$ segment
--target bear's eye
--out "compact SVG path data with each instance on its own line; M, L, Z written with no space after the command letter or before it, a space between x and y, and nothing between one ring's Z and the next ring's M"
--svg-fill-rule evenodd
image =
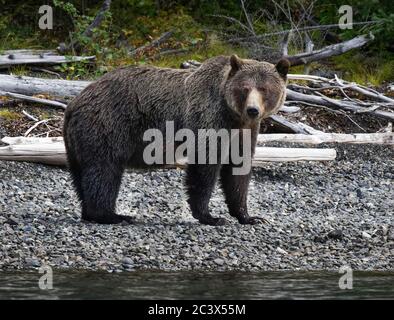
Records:
M268 92L267 91L266 87L260 86L257 88L259 92L264 93Z
M243 93L246 94L250 91L251 88L248 86L243 86L240 88Z

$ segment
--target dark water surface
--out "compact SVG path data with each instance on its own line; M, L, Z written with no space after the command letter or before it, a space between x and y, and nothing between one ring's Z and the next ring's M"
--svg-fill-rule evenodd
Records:
M0 299L380 299L394 299L394 272L353 272L353 289L344 290L340 289L338 283L342 274L331 272L267 272L257 273L235 272L162 272L142 271L119 273L92 272L82 271L53 271L53 290L41 290L38 286L38 281L42 275L38 272L0 272Z

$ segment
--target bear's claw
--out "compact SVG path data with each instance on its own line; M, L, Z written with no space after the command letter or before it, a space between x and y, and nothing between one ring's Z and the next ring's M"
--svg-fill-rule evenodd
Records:
M253 225L263 223L268 223L268 221L264 218L255 216L251 216L253 217L250 217L239 219L239 223L242 224L249 224Z

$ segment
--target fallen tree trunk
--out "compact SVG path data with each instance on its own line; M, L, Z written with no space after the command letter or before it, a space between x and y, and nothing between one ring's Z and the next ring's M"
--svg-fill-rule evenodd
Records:
M369 88L347 83L337 78L332 80L314 76L288 74L289 80L305 80L319 82L326 82L330 83L335 82L335 88L339 88L344 95L344 99L335 99L325 96L319 92L313 92L316 94L307 94L287 88L286 106L292 103L302 104L325 107L358 113L368 113L375 116L392 121L394 120L394 113L379 109L384 107L389 108L393 106L394 100L381 94ZM27 95L46 94L57 97L72 98L81 92L91 81L72 81L53 79L44 79L28 77L22 77L6 75L0 75L0 89L7 92ZM294 124L278 116L271 117L273 122L295 133L318 133L318 131L299 123ZM367 101L363 101L355 99L351 99L343 90L344 88L349 89L357 89L356 92L363 93L368 97L383 102ZM316 91L316 88L305 87L307 90ZM292 85L288 86L298 87L303 88L302 86ZM284 111L293 110L292 108L288 109L284 108Z
M3 142L12 142L8 146L0 147L0 160L13 161L33 162L54 165L59 165L63 166L67 164L65 147L62 140L58 138L25 138L21 137L11 138L7 137L2 139ZM265 162L311 161L327 161L336 159L336 153L335 149L285 148L257 147L254 158L251 165L255 167L263 166ZM176 166L184 166L187 161L186 158L178 159Z
M269 142L283 142L307 144L337 143L356 144L369 144L394 145L394 133L390 131L388 132L370 133L366 134L362 133L352 134L330 133L313 134L259 134L257 142L261 144ZM24 137L20 136L18 137L5 137L1 139L2 142L9 145L41 144L63 143L63 137L48 137L44 138L38 137Z
M330 28L337 28L341 25L337 24L331 24L329 25L319 25L303 27L303 28L292 29L281 31L252 36L232 38L231 39L227 39L228 42L233 43L247 42L256 41L260 41L268 37L285 35L289 33L302 32L316 30L326 30ZM379 22L381 21L366 21L364 22L353 22L353 25L363 25L374 24Z
M290 89L287 89L287 93L286 100L290 100L296 102L305 102L311 104L320 105L333 108L342 109L347 111L351 111L356 113L360 113L367 112L378 117L390 120L394 120L394 113L386 111L369 109L365 107L359 105L355 102L329 98L324 96L309 95L294 91Z
M0 90L27 95L46 94L56 97L72 98L79 94L79 93L92 82L89 81L77 81L53 79L38 78L22 76L4 75L0 75Z
M359 48L363 46L374 39L372 32L368 34L362 35L346 41L327 46L321 49L302 53L294 55L284 55L281 57L288 59L291 65L294 66L308 64L312 62L324 59L335 56L340 55L353 49ZM199 64L195 62L191 63L191 61L186 61L180 66L183 68L194 68L199 67ZM282 43L283 48L281 50L282 53L287 52L286 47L286 43ZM242 40L240 39L234 39L236 42ZM289 36L291 33L286 34Z
M53 55L58 55L57 51L56 50L40 49L16 49L14 50L8 50L0 51L0 54L3 55L33 55L37 56L42 55L48 55L46 56Z
M8 96L14 96L16 99L18 94L23 94L18 98L28 100L25 95L47 94L51 96L66 98L72 98L79 94L83 89L91 83L90 81L74 81L66 80L50 79L27 77L21 77L9 75L0 75L0 89L8 92ZM293 123L280 116L271 116L272 120L281 127L286 128L289 132L300 133L309 133L306 129L299 124ZM285 106L284 111L294 111L297 109L286 107ZM60 102L53 101L55 104Z
M311 134L322 133L324 132L315 129L300 122L296 123L289 121L283 117L282 117L278 115L271 115L269 118L276 126L288 131L290 133L307 134Z
M304 80L319 84L325 83L327 85L320 88L316 88L302 87L304 89L312 91L320 90L326 88L348 89L353 90L365 96L374 100L384 102L391 105L393 108L394 104L394 99L387 97L381 93L369 88L361 86L355 83L349 82L339 79L336 75L334 79L330 79L323 77L311 75L303 74L289 74L288 77L289 80Z
M7 55L0 55L0 68L6 68L15 65L52 65L64 63L68 63L82 61L87 61L94 60L96 56L69 56L71 57L66 56L48 55L43 54L35 55L27 55L9 54Z
M299 65L308 64L312 62L339 55L356 48L361 47L375 38L371 32L370 34L358 36L350 40L335 44L322 48L322 49L290 56L285 56L290 62L291 66L295 66Z
M338 143L361 144L369 144L390 145L394 145L394 133L390 132L383 133L357 134L344 134L332 133L312 134L314 135L306 134L259 134L257 143L260 145L269 142L284 142L306 144Z

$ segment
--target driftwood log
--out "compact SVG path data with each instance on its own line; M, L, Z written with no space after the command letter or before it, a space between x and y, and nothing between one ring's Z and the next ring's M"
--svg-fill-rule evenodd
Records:
M343 134L333 133L311 134L260 134L258 137L258 145L262 145L269 142L285 142L289 143L310 144L336 143L357 144L371 144L390 145L394 145L394 132L385 132L383 133L374 133L366 134L362 133L358 134Z
M35 56L43 55L47 56L52 55L58 55L58 53L56 50L46 49L16 49L12 50L5 50L1 51L0 49L0 55L37 55Z
M2 139L2 142L7 143L9 146L0 147L0 160L15 161L33 162L54 165L66 166L66 152L62 138L43 138L7 137ZM265 162L310 161L327 161L336 159L336 149L300 148L285 148L257 147L254 158L251 165L256 167L263 166ZM188 161L184 158L177 160L176 166L184 166Z
M372 33L364 35L362 35L354 38L350 40L328 46L321 49L299 54L293 55L285 56L289 61L292 67L293 66L308 64L312 62L335 56L342 54L356 48L359 48L363 46L374 39L374 37Z
M54 97L68 98L72 98L79 94L83 89L91 83L90 81L77 81L53 79L38 78L22 76L4 75L0 75L0 90L8 92L17 93L27 95L47 94Z
M392 121L394 120L394 112L379 110L382 108L394 108L394 99L385 96L375 90L342 80L335 77L335 79L329 79L321 77L306 75L288 74L289 80L300 80L313 82L315 86L313 87L300 86L296 84L289 84L287 91L287 96L284 108L280 111L289 112L295 112L299 109L292 104L304 104L310 106L331 108L333 110L349 111L355 113L365 113ZM46 94L56 97L61 101L65 99L72 98L81 92L91 81L74 81L54 79L48 79L7 75L0 75L0 90L7 93L6 95L16 98L15 94L21 94L26 96L30 96L40 94ZM286 130L285 132L305 134L312 134L321 133L321 131L316 130L301 123L294 123L278 115L273 115L271 120L275 125ZM329 98L318 91L328 88L338 88L343 94L345 99L337 99ZM344 90L352 90L367 97L369 101L363 101L349 98ZM53 101L53 106L66 107L61 102ZM19 96L20 99L29 100L29 97L25 97ZM191 65L196 66L195 62L186 62ZM51 104L48 100L41 103ZM302 93L309 90L310 94Z
M68 63L82 61L87 61L94 60L96 56L62 56L50 54L48 56L46 53L34 54L28 54L12 53L10 54L0 55L0 68L7 68L11 66L18 65L54 65L64 63Z

